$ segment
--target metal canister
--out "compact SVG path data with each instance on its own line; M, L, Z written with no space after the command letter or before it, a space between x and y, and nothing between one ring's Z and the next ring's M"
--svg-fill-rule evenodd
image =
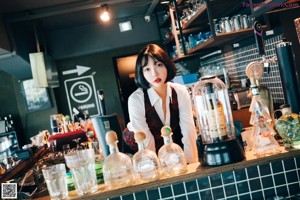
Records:
M285 40L284 38L283 41L276 45L276 52L278 60L279 69L285 100L291 107L292 111L295 113L299 113L300 111L300 103L299 105L300 94L299 81L297 77L296 64L295 66L294 54L292 48L292 43Z

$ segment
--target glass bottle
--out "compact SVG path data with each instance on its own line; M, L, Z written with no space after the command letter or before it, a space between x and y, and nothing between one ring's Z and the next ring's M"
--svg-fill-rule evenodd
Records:
M147 149L145 149L144 143L146 138L146 134L142 131L135 131L134 136L135 140L138 145L138 152L135 153L132 159L133 163L133 166L136 173L139 177L140 182L147 182L157 180L160 178L160 164L157 156L156 153L151 150Z
M297 114L292 112L290 105L286 104L280 106L280 109L282 113L282 115L277 121L275 125L275 127L277 131L282 138L285 146L288 147L293 147L299 149L300 147L300 116Z
M103 174L105 186L109 189L113 189L120 188L127 186L129 186L135 183L135 177L134 170L132 164L132 162L129 156L123 153L119 152L118 145L117 147L118 140L116 132L112 131L108 131L106 134L106 142L109 147L110 151L110 155L106 157L103 163Z
M209 99L209 103L207 104L208 126L209 130L212 141L213 142L223 141L227 139L226 127L226 123L224 111L224 108L222 104L214 94L214 91L211 83L210 82L206 84L206 94L208 94Z
M158 156L161 166L161 171L163 176L172 176L182 174L187 172L187 162L182 149L179 145L173 143L172 136L173 133L170 126L163 126L161 130L161 134L164 140L164 145L160 148L158 152Z

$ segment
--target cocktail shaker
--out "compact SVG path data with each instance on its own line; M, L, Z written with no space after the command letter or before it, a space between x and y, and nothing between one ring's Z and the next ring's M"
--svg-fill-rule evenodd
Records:
M299 102L300 96L300 88L299 86L300 84L298 79L294 57L294 54L292 48L292 43L287 41L286 39L283 39L283 41L276 45L276 52L278 60L279 69L285 100L291 107L292 111L295 113L299 113L300 111L300 106Z

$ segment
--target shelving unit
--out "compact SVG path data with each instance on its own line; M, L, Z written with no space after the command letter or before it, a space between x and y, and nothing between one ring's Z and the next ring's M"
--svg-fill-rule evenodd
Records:
M181 60L194 55L204 55L219 49L226 44L231 43L237 42L253 35L253 28L242 29L237 31L234 31L227 33L216 34L213 21L215 19L219 19L223 17L230 16L234 15L241 12L246 12L249 16L252 12L251 7L243 7L243 3L239 0L226 1L218 0L207 0L190 19L183 24L180 23L178 12L180 10L179 7L183 6L185 0L181 0L179 1L173 0L173 5L170 5L169 10L171 23L170 21L169 23L172 27L173 37L169 38L168 40L163 42L164 45L176 45L177 52L179 52L177 57L173 58L174 63ZM190 34L202 32L210 31L213 36L202 43L190 49L185 49L185 45L183 40ZM181 49L184 53L179 53ZM264 26L264 29L267 29L267 26ZM165 26L167 23L163 23Z

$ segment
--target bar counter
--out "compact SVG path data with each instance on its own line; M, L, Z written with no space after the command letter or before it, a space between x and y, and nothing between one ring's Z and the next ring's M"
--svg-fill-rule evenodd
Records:
M282 153L262 158L256 158L250 153L246 153L246 159L240 162L221 166L209 167L211 166L203 166L199 163L195 163L188 166L188 172L185 174L168 178L163 178L158 181L140 184L138 183L132 186L113 190L106 190L104 184L99 184L99 190L93 194L82 196L77 196L75 191L69 191L69 199L124 200L135 200L172 199L181 200L185 199L192 200L203 199L207 200L220 199L255 199L255 200L272 198L276 196L292 197L296 194L300 192L300 150L294 149L285 150L282 146ZM48 196L43 196L35 199L47 200L51 198Z

